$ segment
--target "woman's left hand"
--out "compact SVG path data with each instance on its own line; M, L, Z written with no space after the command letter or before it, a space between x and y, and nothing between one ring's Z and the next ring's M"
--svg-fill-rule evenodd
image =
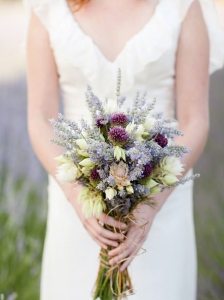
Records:
M157 211L156 208L150 206L145 204L139 204L133 213L135 220L130 223L126 237L125 241L124 241L117 247L112 250L108 253L111 258L109 262L112 266L120 261L124 261L123 262L120 267L120 271L124 271L136 255L147 237L153 221L155 215Z

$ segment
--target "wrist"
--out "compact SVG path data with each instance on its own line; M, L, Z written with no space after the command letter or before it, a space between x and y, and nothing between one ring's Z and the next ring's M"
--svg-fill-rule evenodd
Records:
M69 202L74 202L74 199L76 202L78 197L80 190L81 192L82 186L80 185L75 185L74 187L74 185L70 183L66 183L66 184L61 185L61 187L65 195Z
M173 191L175 187L172 187L174 188L170 188L165 190L164 191L157 194L153 196L153 199L155 203L155 206L153 208L155 212L156 215L160 210L168 197L172 192Z

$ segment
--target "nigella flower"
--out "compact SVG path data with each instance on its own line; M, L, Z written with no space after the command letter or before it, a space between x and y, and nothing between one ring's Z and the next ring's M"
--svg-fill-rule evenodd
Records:
M158 133L155 137L154 135L155 139L155 142L160 146L163 148L166 146L167 146L168 142L168 139L166 137L159 133L159 135Z
M110 130L108 134L109 140L114 143L112 144L119 145L124 145L127 141L129 137L128 134L124 128L117 126L116 126L111 129Z
M90 174L90 178L94 181L99 181L100 180L100 176L97 168L93 168L95 169L91 170Z
M142 178L144 178L148 177L152 174L153 168L151 163L148 163L144 165L143 168Z
M123 113L115 113L111 116L111 120L110 120L112 125L115 126L115 125L122 126L126 126L128 122L128 120L127 116Z
M99 118L96 118L96 123L97 127L102 128L105 124L104 125L105 119L101 117L97 117Z

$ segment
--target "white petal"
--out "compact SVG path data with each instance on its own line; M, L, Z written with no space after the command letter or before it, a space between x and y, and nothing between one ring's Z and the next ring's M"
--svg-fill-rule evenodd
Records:
M58 167L56 176L59 181L63 183L70 182L72 182L76 180L79 175L80 175L78 170L76 166L72 163L67 163L63 164Z
M78 145L81 150L86 149L87 148L87 144L86 140L82 139L78 139L75 141L77 145Z

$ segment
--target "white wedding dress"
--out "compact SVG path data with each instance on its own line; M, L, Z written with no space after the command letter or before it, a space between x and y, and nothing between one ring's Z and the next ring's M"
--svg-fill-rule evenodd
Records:
M156 112L164 112L165 117L174 117L175 56L182 22L193 0L160 0L152 17L139 33L131 38L113 63L109 62L103 55L90 37L83 32L75 20L65 0L34 0L30 2L24 0L26 5L31 5L34 11L46 27L49 33L50 40L57 66L64 107L64 113L68 118L79 120L81 116L88 117L85 102L85 92L87 83L91 85L95 94L101 99L115 97L117 68L121 67L122 77L121 93L127 97L126 107L131 103L136 90L148 91L148 101L157 98ZM147 239L143 246L148 252L135 258L130 267L130 271L136 294L129 298L133 300L196 300L197 269L196 248L193 215L192 181L182 186L177 187L167 200L155 218ZM49 200L47 227L43 257L41 284L41 300L90 300L99 265L99 247L91 238L83 227L74 210L53 178L49 176L48 194ZM223 66L224 38L218 26L213 4L211 0L200 0L211 40L210 74ZM188 175L192 173L191 169Z

